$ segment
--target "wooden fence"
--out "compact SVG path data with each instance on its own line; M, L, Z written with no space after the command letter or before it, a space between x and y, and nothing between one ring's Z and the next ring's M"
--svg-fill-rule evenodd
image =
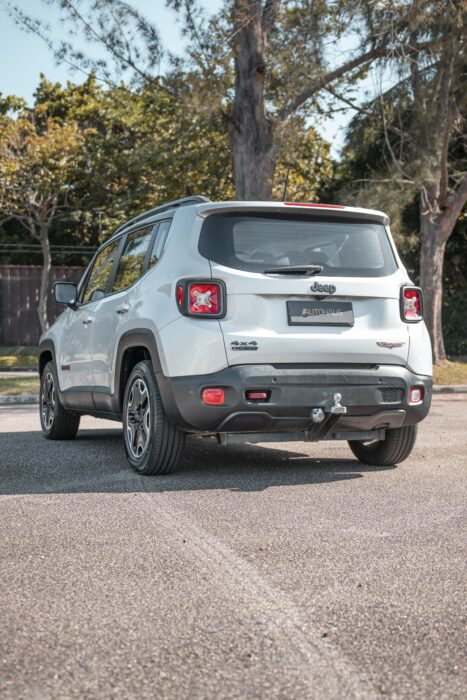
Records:
M38 307L41 272L41 266L0 265L0 345L9 346L25 345L37 346L41 332L37 311ZM49 323L53 322L58 315L62 312L64 307L56 304L52 295L52 282L59 280L65 280L73 282L79 282L85 268L74 266L52 267L50 278L50 289L47 303Z

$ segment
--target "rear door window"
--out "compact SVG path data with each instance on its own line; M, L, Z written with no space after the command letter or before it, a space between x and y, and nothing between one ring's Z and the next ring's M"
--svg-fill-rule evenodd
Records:
M321 265L323 269L322 274L329 276L365 276L376 277L389 275L397 271L397 264L384 225L374 221L358 220L282 216L262 214L213 214L208 216L203 224L199 242L199 251L204 257L228 267L253 272L262 272L274 266Z
M144 264L146 256L152 236L153 225L128 234L122 254L119 261L117 270L112 288L112 292L116 292L121 291L129 287L136 282L143 273Z
M81 294L81 303L86 303L93 300L93 297L99 295L101 297L105 295L109 280L120 244L121 240L118 239L109 244L98 253L95 259L87 279L83 287Z
M171 220L162 220L158 226L157 235L155 236L148 264L148 269L152 268L153 266L157 264L163 252L169 229L171 224Z

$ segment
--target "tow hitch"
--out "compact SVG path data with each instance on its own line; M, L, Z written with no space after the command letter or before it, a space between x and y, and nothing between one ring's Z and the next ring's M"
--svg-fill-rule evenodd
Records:
M338 420L340 416L347 413L347 407L341 405L342 397L340 393L334 393L332 398L333 404L328 408L316 408L312 409L311 414L312 424L309 429L305 431L305 437L306 441L317 441L323 439L329 432Z

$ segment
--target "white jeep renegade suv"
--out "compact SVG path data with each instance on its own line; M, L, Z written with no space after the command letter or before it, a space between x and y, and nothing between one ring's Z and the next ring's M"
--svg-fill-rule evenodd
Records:
M432 360L430 341L423 321L422 290L413 286L399 258L388 229L388 219L382 212L334 205L262 202L212 202L196 195L155 208L125 224L99 249L78 286L64 282L55 283L55 299L68 307L40 340L41 403L40 416L43 433L48 439L69 439L75 437L83 413L122 421L125 448L130 464L142 474L163 474L176 466L187 433L216 436L223 445L239 442L347 440L354 455L363 462L378 465L394 464L407 458L415 444L416 424L427 415L431 402Z

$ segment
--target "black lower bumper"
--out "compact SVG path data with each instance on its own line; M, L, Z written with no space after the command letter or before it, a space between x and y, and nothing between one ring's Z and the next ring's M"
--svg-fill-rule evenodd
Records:
M334 429L343 432L367 431L415 424L424 419L430 409L432 389L432 377L415 374L405 367L393 365L324 365L237 365L213 374L185 377L168 378L159 373L157 377L165 408L174 423L185 431L211 433L256 433L301 431L308 430L312 422L311 413L314 408L321 408L328 414L333 404L334 393L341 393L341 403L348 411L335 422ZM223 388L225 392L225 406L206 406L201 399L202 390L210 387ZM422 387L424 391L423 403L410 406L409 393L412 386ZM250 390L267 390L268 401L248 401L245 393Z

